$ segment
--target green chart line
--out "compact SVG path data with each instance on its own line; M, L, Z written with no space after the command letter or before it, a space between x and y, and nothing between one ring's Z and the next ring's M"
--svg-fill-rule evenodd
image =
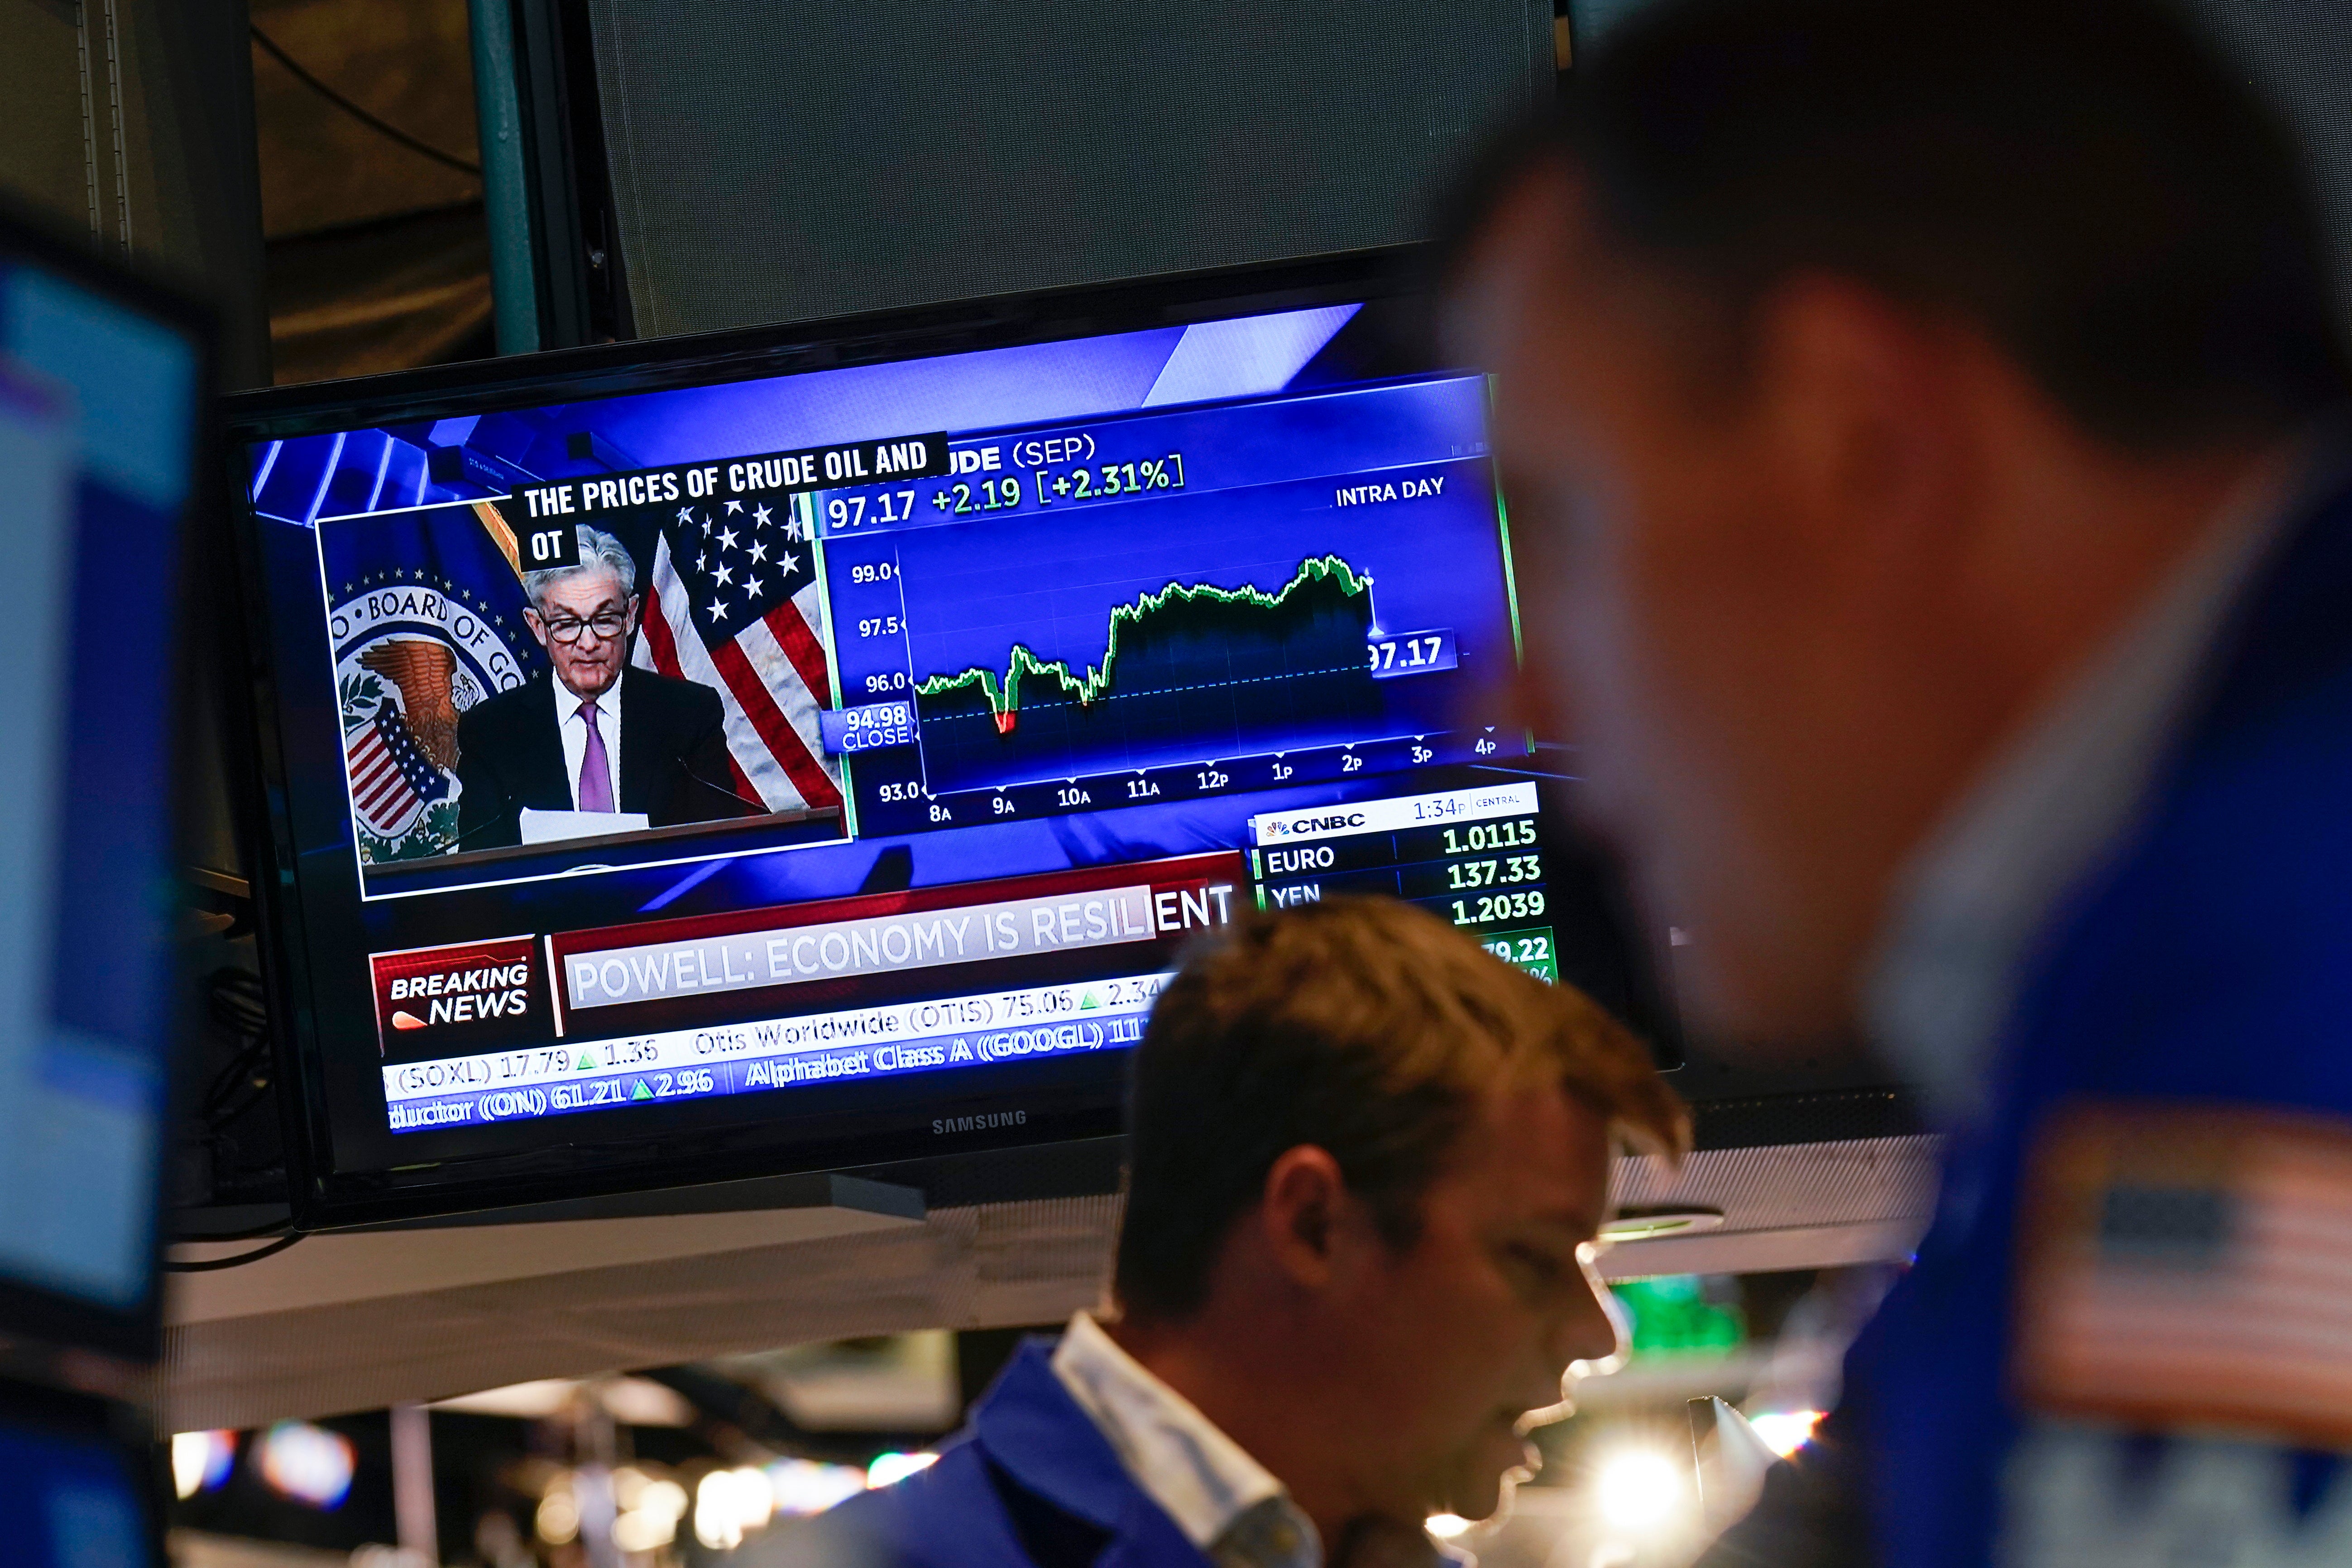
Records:
M1207 584L1169 584L1164 589L1112 608L1106 654L1100 665L1076 676L1066 660L1044 661L1024 644L1013 644L1003 679L988 668L973 667L953 675L933 675L915 689L919 697L935 697L978 684L988 700L998 733L1010 733L1015 725L1024 678L1053 678L1061 691L1087 707L1111 689L1123 629L1171 606L1206 603L1220 605L1250 605L1269 610L1279 608L1298 590L1330 580L1349 598L1370 590L1372 580L1335 553L1305 560L1292 578L1278 591L1270 595L1249 584L1232 591Z

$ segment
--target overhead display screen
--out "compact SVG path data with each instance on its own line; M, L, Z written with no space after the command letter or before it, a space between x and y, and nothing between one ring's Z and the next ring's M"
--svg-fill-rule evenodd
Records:
M13 562L12 676L0 689L0 1335L152 1355L158 1215L171 1062L179 1041L169 885L176 863L174 713L186 706L177 658L188 644L180 618L184 553L196 479L205 368L205 339L184 308L110 279L76 254L26 248L14 228L0 225L0 524Z
M281 921L309 978L335 1166L350 1170L525 1152L558 1140L760 1127L961 1125L925 1109L1083 1085L1097 1104L1187 941L1254 906L1370 890L1418 901L1548 979L1566 973L1532 744L1501 700L1518 656L1507 527L1486 442L1486 384L1470 374L1364 374L1349 348L1360 305L1345 303L576 401L556 382L529 405L248 441L244 461L276 677L300 912Z

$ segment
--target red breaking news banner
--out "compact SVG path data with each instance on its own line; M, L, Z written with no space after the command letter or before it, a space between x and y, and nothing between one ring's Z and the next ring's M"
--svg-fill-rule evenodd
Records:
M404 1058L453 1054L545 1039L553 1034L547 981L536 938L525 935L377 954L371 959L381 1053Z
M537 936L510 937L378 954L373 958L381 1049L394 1062L430 1059L515 1044L721 1024L967 987L993 987L1066 975L1073 962L1102 974L1150 973L1167 967L1186 938L1234 918L1244 877L1240 856L1223 852L558 933L544 944Z

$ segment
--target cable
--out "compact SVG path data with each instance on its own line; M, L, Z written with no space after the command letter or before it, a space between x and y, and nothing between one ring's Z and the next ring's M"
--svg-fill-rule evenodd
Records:
M266 1003L257 975L231 966L215 971L208 979L210 1012L216 1025L245 1040L243 1046L215 1076L201 1100L201 1115L207 1126L215 1131L243 1116L268 1098L268 1053L269 1045ZM230 1109L242 1086L250 1086L243 1103Z
M268 1022L268 1009L257 975L232 966L217 970L208 977L210 1010L215 1022L239 1035L251 1037L265 1033Z
M249 26L253 40L300 81L363 124L412 151L455 170L478 179L484 174L481 165L448 153L383 120L347 97L301 66L256 24Z
M292 1233L257 1249L226 1258L198 1262L179 1262L167 1259L163 1265L163 1270L172 1273L196 1273L221 1270L246 1265L283 1252L303 1238L303 1233Z
M207 1121L216 1125L236 1118L219 1114L236 1096L241 1080L252 1082L251 1074L263 1066L268 1041L265 1036L246 1045L216 1076L204 1097L203 1110ZM265 1076L253 1085L260 1092L267 1094L267 1079Z
M265 1224L234 1231L174 1236L168 1239L173 1244L215 1243L255 1240L278 1237L287 1234L290 1226L290 1218L280 1218Z

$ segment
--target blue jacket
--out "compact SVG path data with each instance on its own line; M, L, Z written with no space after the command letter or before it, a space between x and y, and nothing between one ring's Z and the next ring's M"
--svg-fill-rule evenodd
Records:
M782 1568L1208 1568L1208 1560L1132 1479L1094 1422L1071 1397L1051 1369L1048 1342L1027 1342L972 1411L969 1426L943 1447L939 1462L895 1485L859 1496L808 1522L774 1531L742 1552L744 1561Z
M2263 569L2224 637L2203 689L2126 844L2049 926L2005 1031L1990 1116L1955 1136L1937 1217L1911 1270L1849 1356L1846 1402L1835 1425L1852 1447L1862 1504L1885 1568L1977 1568L1994 1560L2004 1517L2003 1464L2037 1418L2015 1401L2008 1378L2021 1167L2053 1110L2085 1100L2289 1110L2352 1121L2352 489L2340 489L2311 508ZM2240 1487L2266 1518L2228 1528L2290 1531L2336 1491L2352 1494L2335 1457L2254 1442L2241 1451L2292 1484ZM2202 1438L2117 1432L2101 1437L2160 1489L2111 1500L2118 1538L2158 1504L2178 1507L2184 1489L2162 1469L2167 1448Z

